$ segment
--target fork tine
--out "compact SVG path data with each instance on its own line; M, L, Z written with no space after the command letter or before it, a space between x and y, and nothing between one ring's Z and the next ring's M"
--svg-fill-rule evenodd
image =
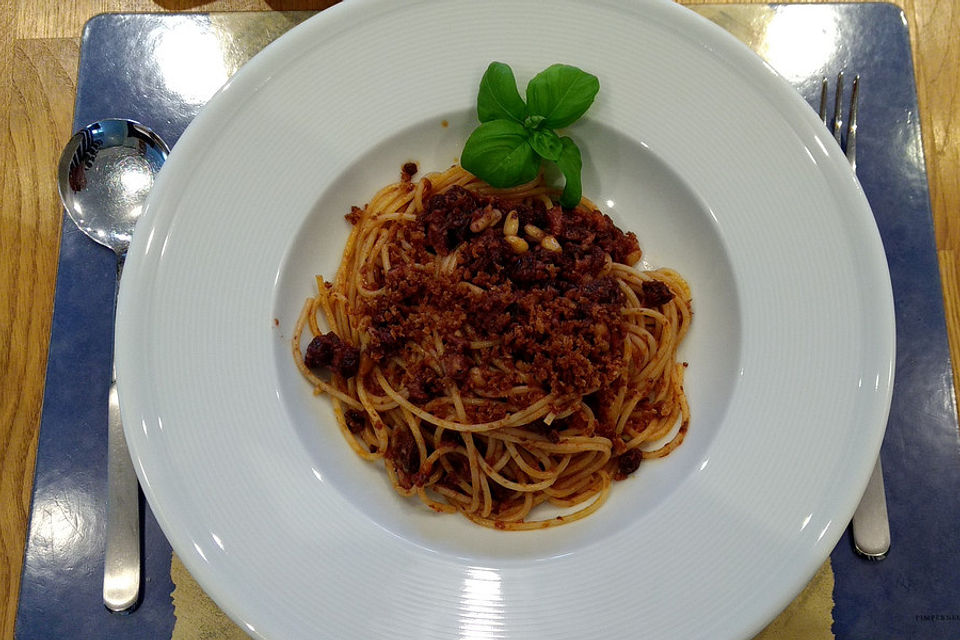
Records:
M828 81L826 77L822 77L819 112L820 118L825 125L827 124L827 113L828 91Z
M843 75L842 71L837 74L836 93L834 108L834 118L832 131L838 144L841 142L842 116Z
M850 106L849 119L847 133L846 155L849 162L854 171L856 171L856 147L857 125L858 98L859 88L859 75L855 75L853 81Z

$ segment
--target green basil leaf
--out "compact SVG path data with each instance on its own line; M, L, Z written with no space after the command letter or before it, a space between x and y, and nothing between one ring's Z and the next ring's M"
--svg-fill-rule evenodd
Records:
M562 145L562 152L556 163L565 177L565 185L560 200L561 207L572 209L580 202L582 194L581 174L582 166L581 152L574 142L568 137L560 138Z
M563 144L557 134L551 130L547 129L541 129L532 132L529 139L529 143L535 152L542 157L548 160L556 162L560 157L563 150Z
M544 126L553 129L569 126L583 115L593 102L599 90L599 81L597 77L570 65L554 64L538 74L528 84L526 90L528 113L532 115L542 115L544 119Z
M481 124L469 137L461 154L460 163L463 168L496 188L505 188L519 185L534 179L539 171L540 161L528 141L529 132L519 123L504 119L498 119Z
M493 62L488 67L481 80L477 100L477 107L478 119L482 123L500 119L507 119L522 123L527 114L527 108L519 93L513 71L508 65L498 62Z

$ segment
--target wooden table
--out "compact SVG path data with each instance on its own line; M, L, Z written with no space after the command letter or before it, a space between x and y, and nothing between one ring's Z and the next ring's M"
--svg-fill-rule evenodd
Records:
M208 11L321 9L333 3L290 0L219 0L207 3L197 0L86 0L67 2L17 0L0 4L0 120L3 124L0 178L0 346L0 512L0 637L12 639L24 542L26 534L56 274L61 212L55 181L55 168L61 147L70 135L81 29L88 18L105 11ZM960 363L960 6L945 0L899 0L910 24L923 136L950 342L954 363ZM704 4L699 0L687 0L687 4ZM954 365L955 384L960 380Z

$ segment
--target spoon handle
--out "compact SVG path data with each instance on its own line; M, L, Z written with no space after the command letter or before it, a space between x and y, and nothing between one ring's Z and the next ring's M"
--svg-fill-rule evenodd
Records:
M113 612L127 611L135 606L139 596L141 569L139 488L137 476L126 443L120 411L115 370L114 368L109 394L108 431L108 515L103 587L103 599L106 607ZM119 255L117 267L117 282L118 286L125 256Z
M118 400L115 376L109 391L108 460L108 517L103 589L104 604L112 611L124 611L133 607L138 599L140 583L140 556L139 493L137 479L124 436Z

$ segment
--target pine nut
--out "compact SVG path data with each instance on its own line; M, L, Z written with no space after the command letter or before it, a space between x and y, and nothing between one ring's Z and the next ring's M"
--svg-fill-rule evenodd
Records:
M519 229L519 219L516 210L511 210L507 215L504 225L504 234L507 236L517 236Z
M540 241L540 246L546 250L553 252L558 252L562 251L561 246L555 237L551 235L547 235Z
M545 232L536 226L531 224L525 224L524 229L525 235L532 240L536 242L541 242L544 238L546 236Z
M515 253L523 253L528 251L529 247L528 243L524 239L514 235L507 235L505 239Z
M470 223L470 230L475 233L479 233L492 226L498 223L502 217L502 212L498 209L494 208L486 211L477 219Z

